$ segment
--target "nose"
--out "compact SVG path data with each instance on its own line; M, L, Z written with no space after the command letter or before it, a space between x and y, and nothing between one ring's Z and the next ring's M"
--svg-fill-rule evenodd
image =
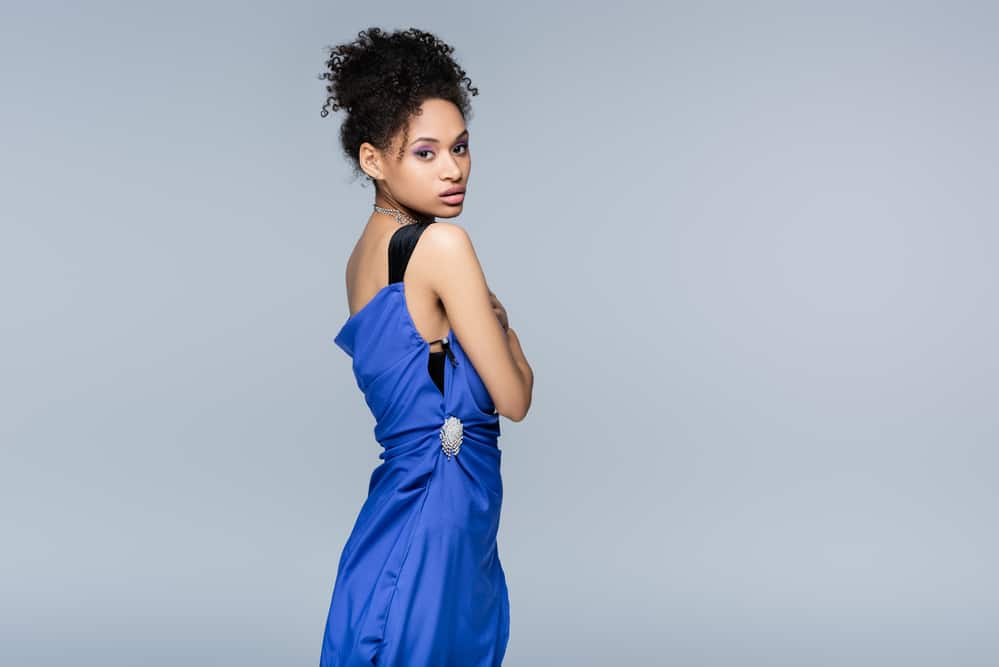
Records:
M462 175L461 167L452 155L449 154L448 158L444 165L442 176L450 180L458 180Z

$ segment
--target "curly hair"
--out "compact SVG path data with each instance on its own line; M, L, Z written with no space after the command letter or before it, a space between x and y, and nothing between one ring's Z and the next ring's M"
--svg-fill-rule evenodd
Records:
M467 119L471 112L468 92L476 96L479 90L471 86L471 81L451 56L454 49L431 33L414 28L387 33L375 26L359 32L355 41L328 48L330 56L326 63L327 70L317 77L331 82L326 86L328 97L320 113L325 118L331 110L346 109L347 115L340 128L340 142L344 153L352 163L356 175L364 174L358 161L361 143L368 142L380 150L386 150L397 133L403 131L403 147L408 137L405 132L409 119L427 98L440 98L453 102ZM400 159L404 150L400 147Z

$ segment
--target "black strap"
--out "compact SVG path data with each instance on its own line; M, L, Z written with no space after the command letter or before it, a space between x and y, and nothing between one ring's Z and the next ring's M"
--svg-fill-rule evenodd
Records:
M432 222L419 222L401 225L390 238L388 253L389 273L389 283L401 282L411 255L422 233Z

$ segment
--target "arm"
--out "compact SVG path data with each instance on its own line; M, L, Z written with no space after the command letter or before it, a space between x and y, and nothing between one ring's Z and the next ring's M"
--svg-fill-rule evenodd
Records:
M513 416L505 415L513 421L521 421L526 415L530 407L533 394L533 388L534 378L533 371L529 365L520 344L519 339L512 327L507 329L507 341L511 352L521 374L525 389L527 399L522 411Z
M512 329L504 329L493 310L489 291L482 268L467 232L461 227L452 223L438 221L424 232L425 242L435 268L431 280L433 289L443 303L451 328L487 389L498 413L514 421L521 421L526 415L530 405L533 388L533 373L528 364L516 334Z

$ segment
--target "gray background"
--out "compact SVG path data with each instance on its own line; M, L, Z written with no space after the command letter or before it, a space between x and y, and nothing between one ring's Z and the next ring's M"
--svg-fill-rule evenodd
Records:
M473 169L463 223L536 371L535 397L528 420L502 423L505 495L498 547L511 590L512 626L506 665L997 665L997 340L997 12L994 4L886 3L555 4L405 3L94 3L5 3L0 19L2 70L2 327L0 663L7 665L316 665L336 564L378 459L371 418L333 336L346 317L343 265L372 203L372 191L351 180L337 143L339 113L322 120L324 49L370 25L429 28L451 43L479 92L471 119Z

